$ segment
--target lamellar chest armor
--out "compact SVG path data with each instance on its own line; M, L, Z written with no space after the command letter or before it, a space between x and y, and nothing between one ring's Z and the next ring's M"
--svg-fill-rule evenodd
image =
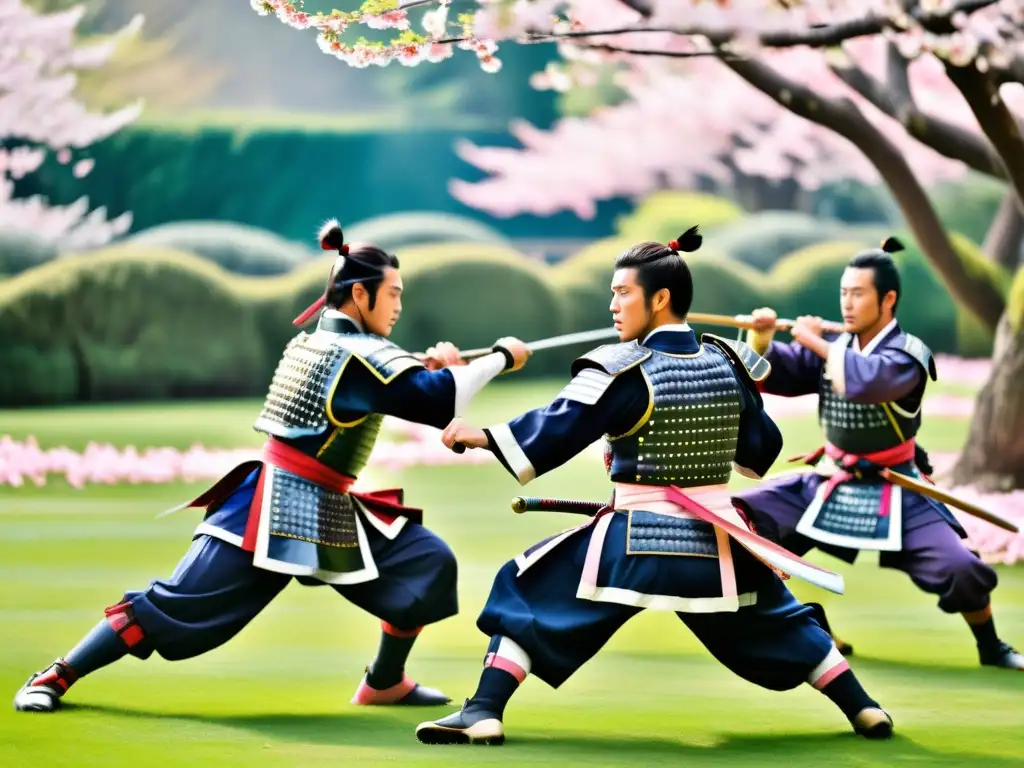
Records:
M848 453L865 454L893 448L916 436L921 426L921 406L924 390L923 382L912 392L900 400L884 403L855 403L835 391L828 366L823 366L819 384L819 420L827 441ZM931 351L916 337L902 332L886 343L888 347L902 350L920 364L924 372L934 380L937 374ZM832 343L846 347L851 343L852 336L845 332Z
M262 411L254 426L256 430L275 437L291 441L299 448L308 447L320 462L339 472L354 477L365 467L373 448L383 420L383 415L374 413L350 415L348 421L339 418L330 408L338 383L347 366L361 365L386 384L405 370L423 365L409 353L385 339L370 334L340 334L319 330L311 334L301 333L288 343L274 374Z
M632 343L602 346L574 363L575 382L591 381L595 393L613 379L635 368L639 369L643 379L636 386L647 386L649 401L647 413L635 427L623 435L606 435L609 445L606 461L612 480L641 484L692 487L723 483L729 480L738 442L743 398L741 389L750 381L751 369L758 378L766 376L771 367L747 345L704 334L700 351L691 355L667 354Z

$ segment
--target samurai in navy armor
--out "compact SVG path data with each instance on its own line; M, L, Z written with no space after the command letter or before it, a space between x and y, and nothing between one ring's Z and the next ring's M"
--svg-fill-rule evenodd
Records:
M875 739L891 736L892 720L864 690L811 609L795 600L778 573L797 575L834 591L842 591L841 577L803 561L755 534L722 493L733 470L756 477L768 471L782 448L781 432L765 412L755 383L768 375L769 365L747 345L706 334L699 339L684 321L694 295L690 272L680 252L697 250L702 240L695 227L667 245L645 242L626 251L616 261L610 308L622 343L602 346L574 361L571 380L552 403L487 429L473 429L457 419L444 431L445 444L488 449L521 485L560 466L603 437L607 440L606 465L614 488L611 501L583 523L544 540L503 565L476 625L490 639L478 688L458 713L417 727L419 741L430 744L503 743L505 705L529 673L556 689L598 652L624 623L645 609L673 612L721 663L744 679L770 690L788 690L808 682L834 700L858 732ZM728 509L715 508L723 497Z
M964 544L967 534L951 511L941 502L889 482L878 475L883 468L931 483L927 455L915 442L922 422L921 409L927 382L938 376L932 354L920 339L903 331L894 316L900 293L899 273L890 253L903 249L898 240L889 237L881 247L854 256L841 281L841 304L846 332L822 334L820 318L799 318L791 331L795 340L790 345L771 340L776 314L767 308L753 313L756 329L748 340L770 363L772 372L760 385L763 392L785 396L818 395L819 420L825 436L825 447L801 459L816 468L809 472L792 473L736 495L734 500L762 534L801 556L814 547L852 564L861 550L879 551L880 566L904 571L920 589L938 596L939 609L963 615L975 635L982 665L1024 670L1024 657L996 636L989 597L997 582L997 573ZM840 648L849 656L853 649L839 640Z
M322 248L339 252L323 296L294 322L300 326L326 305L313 332L300 332L285 348L254 429L268 436L260 459L240 464L196 499L178 508L201 507L207 510L188 551L169 578L154 580L143 590L127 592L79 644L44 671L34 674L15 696L16 710L41 712L56 710L68 688L78 679L129 654L144 660L155 652L167 660L189 659L219 647L240 632L294 579L306 585L326 585L381 620L382 632L379 650L351 701L356 704L438 705L451 701L444 693L418 685L405 671L405 662L422 627L457 614L457 562L448 545L422 524L422 511L405 506L402 489L358 493L350 489L369 458L385 414L443 429L484 385L504 370L520 366L528 353L517 339L501 339L493 353L465 365L453 344L438 344L422 361L386 339L401 312L399 259L371 245L350 250L336 221L330 221L320 233Z

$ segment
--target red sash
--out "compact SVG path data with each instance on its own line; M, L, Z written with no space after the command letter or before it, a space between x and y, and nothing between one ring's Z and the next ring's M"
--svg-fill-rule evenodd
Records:
M422 523L422 510L403 506L404 492L399 488L357 493L350 490L356 479L335 471L317 460L286 444L271 437L264 445L261 460L246 462L236 467L183 508L208 507L223 502L253 470L263 465L285 470L324 488L341 493L348 493L361 502L368 511L388 526L401 516L415 523ZM247 551L254 551L257 531L259 524L266 476L266 472L261 472L250 508L242 548Z

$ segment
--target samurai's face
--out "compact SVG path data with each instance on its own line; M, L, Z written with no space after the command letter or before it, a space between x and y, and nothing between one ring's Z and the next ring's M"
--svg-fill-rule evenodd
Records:
M879 297L875 282L875 274L872 268L847 267L843 274L840 286L840 299L843 321L847 332L857 334L866 332L876 327L883 327L891 320L896 297L895 291L890 291L883 297Z
M402 311L401 296L403 289L402 279L397 269L389 268L384 269L383 277L377 284L375 296L371 298L363 284L358 283L353 286L352 299L358 311L364 331L383 337L389 336Z
M651 309L643 288L636 280L637 268L621 268L614 273L611 285L612 300L609 308L612 314L614 325L619 334L620 341L628 342L643 336L649 323Z

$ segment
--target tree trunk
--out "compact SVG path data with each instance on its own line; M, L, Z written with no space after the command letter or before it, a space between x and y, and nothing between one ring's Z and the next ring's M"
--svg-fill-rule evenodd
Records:
M1006 492L1024 486L1024 399L1021 395L1021 383L1024 379L1024 326L1015 331L1008 315L1004 315L998 327L991 374L977 396L976 405L967 441L955 465L941 479L951 485L971 485L983 492Z
M1012 188L1005 195L986 235L983 250L991 259L1013 273L1020 262L1021 245L1024 240L1024 215L1021 211L1021 203Z

